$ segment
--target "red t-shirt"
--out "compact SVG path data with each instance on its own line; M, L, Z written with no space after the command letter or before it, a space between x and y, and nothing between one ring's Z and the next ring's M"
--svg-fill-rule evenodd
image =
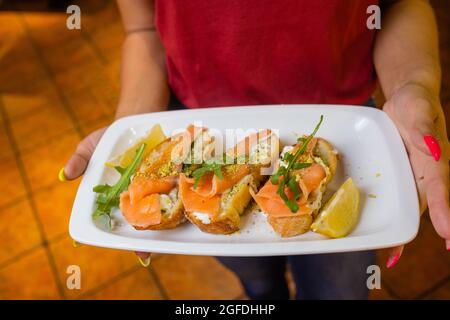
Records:
M379 3L375 0L348 1L344 0L156 0L155 21L167 56L166 61L170 86L182 103L189 107L291 103L313 103L362 104L374 90L376 80L372 57L372 52L375 32L367 28L367 6Z

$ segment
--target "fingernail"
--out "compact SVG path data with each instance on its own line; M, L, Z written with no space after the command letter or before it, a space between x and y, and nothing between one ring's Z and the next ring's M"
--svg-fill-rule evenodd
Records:
M150 265L151 261L151 255L149 255L146 259L142 259L142 258L138 256L138 260L141 265L141 266L146 267L148 267Z
M439 161L441 154L441 150L438 142L436 138L432 137L434 136L426 135L428 136L424 136L424 140L431 154L435 160L435 161Z
M74 248L77 248L81 246L82 245L78 242L74 240L72 240L72 244Z
M399 260L400 256L400 254L395 255L390 257L389 258L386 265L388 267L386 268L391 268L395 266Z
M60 182L64 182L67 181L65 175L64 171L64 167L62 168L61 168L58 174L58 178Z
M446 249L450 251L450 240L446 240Z

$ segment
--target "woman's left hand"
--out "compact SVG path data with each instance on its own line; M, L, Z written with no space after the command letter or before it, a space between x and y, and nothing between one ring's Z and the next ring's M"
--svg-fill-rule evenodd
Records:
M449 195L449 170L450 146L446 131L444 114L437 95L435 96L422 86L417 84L407 84L396 91L382 108L394 122L401 135L407 150L412 167L419 196L421 214L428 208L435 231L445 240L446 249L450 251L450 218ZM388 269L393 267L399 259L403 250L403 246L391 248L387 264Z

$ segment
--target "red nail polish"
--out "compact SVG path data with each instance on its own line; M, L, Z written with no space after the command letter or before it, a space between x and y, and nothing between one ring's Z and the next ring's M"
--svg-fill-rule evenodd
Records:
M436 161L439 161L441 154L441 150L438 142L437 139L432 136L428 135L426 136L424 136L424 140L429 149L430 152L433 157Z
M386 268L390 268L394 267L399 260L400 258L400 254L397 254L397 255L389 257L389 258L386 265L388 267Z

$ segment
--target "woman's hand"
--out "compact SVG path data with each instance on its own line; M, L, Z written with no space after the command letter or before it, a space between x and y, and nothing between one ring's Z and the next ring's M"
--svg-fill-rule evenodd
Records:
M68 180L72 180L76 179L82 175L86 169L88 164L97 145L104 133L106 129L106 127L95 131L89 135L79 143L77 147L75 152L65 166L61 170L59 176L62 181ZM139 263L145 267L149 267L151 260L151 254L142 252L135 252L138 258Z
M450 251L450 219L449 196L449 170L450 146L447 136L444 115L439 101L439 97L435 96L422 86L417 84L407 84L396 91L386 103L383 108L395 124L401 135L407 150L412 167L419 196L421 214L428 206L432 223L437 233L445 240L446 248ZM403 246L391 249L387 263L388 268L393 267L399 259L403 250Z
M92 155L100 139L103 135L106 129L106 127L97 130L93 132L80 142L77 147L75 152L67 163L61 171L64 178L68 180L72 180L76 179L82 175L86 169Z

